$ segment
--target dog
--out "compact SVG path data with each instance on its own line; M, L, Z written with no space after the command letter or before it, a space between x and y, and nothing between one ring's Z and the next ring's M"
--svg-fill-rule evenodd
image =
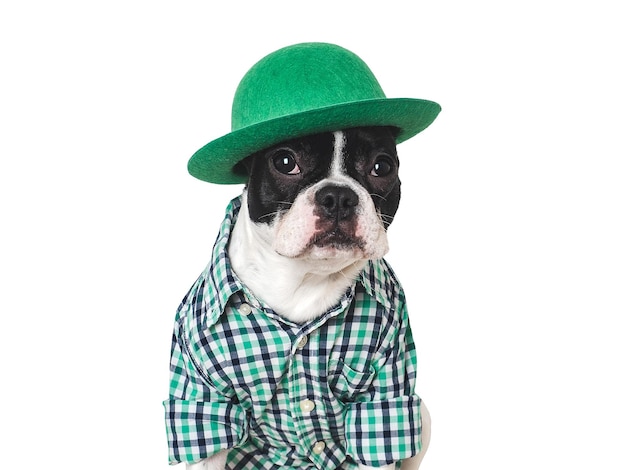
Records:
M387 229L394 219L400 200L399 162L395 144L396 130L391 127L361 127L322 133L286 141L254 154L239 163L239 170L249 175L241 199L241 206L228 241L228 256L234 273L250 292L279 316L292 324L303 325L314 322L332 309L352 287L368 262L382 259L388 250ZM430 417L422 401L421 408L422 447L418 454L403 461L402 469L417 469L428 446L430 431ZM187 464L189 470L224 470L230 448L195 463ZM392 461L376 468L359 462L358 469L382 468L387 469L397 468ZM239 468L258 468L241 463Z
M229 203L208 265L178 307L172 339L169 400L164 400L170 463L185 463L192 470L365 469L418 468L430 441L430 416L416 390L416 358L404 291L384 256L389 250L387 232L400 203L399 161L396 146L426 129L438 115L442 107L433 101L411 98L387 98L371 69L355 54L337 45L317 42L290 45L268 54L251 67L241 80L232 101L231 132L209 142L193 154L188 163L189 174L203 181L219 184L244 184L243 192Z

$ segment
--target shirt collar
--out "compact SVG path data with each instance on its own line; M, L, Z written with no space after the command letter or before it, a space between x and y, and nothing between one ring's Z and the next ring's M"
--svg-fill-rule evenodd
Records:
M213 248L211 261L201 276L204 284L203 293L203 309L206 313L205 323L213 324L224 310L231 296L243 289L243 285L232 269L227 248L232 230L241 206L241 196L231 200L226 209L226 213Z
M361 283L368 294L376 299L376 301L388 309L392 308L392 303L391 299L395 299L399 294L398 286L399 286L397 279L387 262L383 259L377 260L370 260L362 271L357 282Z

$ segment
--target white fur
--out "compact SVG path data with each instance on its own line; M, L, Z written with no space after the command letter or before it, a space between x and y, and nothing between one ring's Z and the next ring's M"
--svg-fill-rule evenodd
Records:
M346 141L345 133L341 131L333 132L334 140L334 147L333 158L331 166L331 175L336 176L340 175L345 174L344 156L344 152Z
M247 194L244 190L241 209L230 239L228 250L233 269L244 284L277 313L297 323L303 323L320 315L334 305L360 272L367 260L381 258L388 250L386 232L369 194L361 185L345 174L344 161L345 136L344 132L334 132L335 144L330 177L310 187L297 196L289 211L270 224L252 222L249 216L247 204ZM359 204L355 212L357 217L356 236L360 238L361 248L348 249L311 246L310 241L315 232L315 193L321 186L329 183L346 186L352 189L359 197ZM430 417L427 408L422 403L422 451L416 456L403 462L401 470L417 470L430 441ZM186 465L188 470L224 470L227 452L223 451L198 463ZM396 466L392 464L379 468L385 470L392 470ZM359 465L360 470L370 470L374 467Z
M244 193L241 209L229 243L229 255L233 269L243 283L263 301L279 314L297 323L301 323L319 316L333 306L363 268L366 260L338 256L332 259L319 259L304 257L288 257L277 253L273 246L273 228L263 224L255 224L249 219L246 201L248 196Z
M228 454L228 450L224 450L219 452L208 458L193 464L187 464L186 467L187 470L224 470Z

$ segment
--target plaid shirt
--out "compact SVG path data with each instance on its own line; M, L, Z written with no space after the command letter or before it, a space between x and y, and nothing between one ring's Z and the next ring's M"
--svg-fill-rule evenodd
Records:
M358 463L379 467L418 454L421 447L420 399L414 392L416 360L403 291L386 261L371 261L336 306L320 317L304 324L297 324L279 316L247 290L231 269L226 248L242 199L237 197L230 203L213 251L213 259L182 301L176 316L171 355L170 399L164 402L171 464L198 461L224 449L229 449L227 469L356 469Z

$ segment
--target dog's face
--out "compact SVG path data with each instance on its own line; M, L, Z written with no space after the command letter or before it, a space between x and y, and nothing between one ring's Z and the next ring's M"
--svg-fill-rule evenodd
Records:
M388 250L386 231L396 212L400 198L399 164L395 144L395 129L381 127L367 127L314 135L285 142L257 153L242 162L248 173L247 196L249 214L255 228L272 246L277 253L286 257L314 260L352 260L381 258Z

